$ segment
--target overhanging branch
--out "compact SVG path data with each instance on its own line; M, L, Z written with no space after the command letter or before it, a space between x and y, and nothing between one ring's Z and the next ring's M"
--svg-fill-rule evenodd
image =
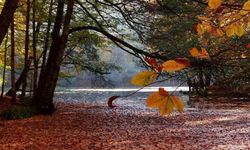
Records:
M91 26L82 26L80 27L76 27L69 30L69 34L73 34L71 33L87 30L92 30L98 32L102 34L112 41L115 42L119 43L124 46L130 49L136 53L141 54L145 56L146 56L159 59L164 60L168 60L169 58L165 56L160 55L157 53L150 53L142 50L135 47L123 40L109 33L103 29L97 28L99 27Z

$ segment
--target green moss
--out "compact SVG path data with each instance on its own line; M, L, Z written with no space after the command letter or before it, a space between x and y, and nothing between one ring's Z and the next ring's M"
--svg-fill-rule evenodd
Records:
M31 117L35 114L35 112L31 107L25 106L13 106L5 110L0 114L1 118L10 120L13 119L21 119Z

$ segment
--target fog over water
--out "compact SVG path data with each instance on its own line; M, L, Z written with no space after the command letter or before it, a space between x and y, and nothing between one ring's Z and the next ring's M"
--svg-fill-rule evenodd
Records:
M114 64L121 68L120 70L113 70L109 72L111 73L103 76L104 77L96 76L95 74L88 72L85 71L81 73L75 77L69 80L69 82L65 82L65 80L59 80L59 87L83 88L136 88L136 87L130 84L130 81L133 76L137 73L143 70L145 70L146 69L142 67L135 61L138 61L138 58L136 58L120 49L113 46L112 49L112 53L110 52L100 52L100 55L101 59ZM174 81L167 81L167 82L151 85L154 86L178 86L179 84L178 82Z
M57 102L78 103L85 103L97 105L107 105L108 98L115 95L126 96L121 98L120 98L115 101L116 105L121 105L137 107L145 107L145 101L148 95L152 92L158 90L159 86L163 87L170 92L174 92L175 95L179 95L185 100L187 100L187 96L182 95L177 91L186 91L189 89L186 87L176 87L180 84L174 81L170 81L144 88L132 95L128 97L125 95L128 95L140 89L130 84L131 77L140 71L145 69L137 65L134 57L123 51L119 49L115 48L112 53L108 54L102 54L105 59L110 58L109 61L121 67L121 71L112 71L111 74L105 75L105 80L111 81L103 85L102 79L95 76L91 73L82 73L73 79L70 83L66 84L63 82L62 86L58 86L55 95L55 99Z

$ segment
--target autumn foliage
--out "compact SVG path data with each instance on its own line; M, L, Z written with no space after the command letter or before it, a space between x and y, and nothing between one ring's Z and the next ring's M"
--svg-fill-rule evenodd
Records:
M146 61L152 67L152 71L142 71L138 73L132 78L131 82L133 85L140 86L146 86L154 83L155 80L157 76L160 76L162 71L165 72L174 72L182 70L186 68L190 67L190 60L186 58L177 58L172 60L168 60L166 61L162 64L158 64L156 60L153 58L148 58L147 56ZM175 109L180 112L183 112L184 108L184 104L180 97L176 96L173 95L169 93L163 88L159 88L159 92L154 92L149 95L147 99L147 107L160 109L159 110L160 114L162 115L169 114ZM209 58L208 54L204 48L200 53L196 48L192 48L192 50L190 50L191 55L196 58Z
M236 7L237 5L237 9L227 9L227 7L223 5L223 1L221 0L209 0L208 3L209 8L204 15L197 16L197 18L201 22L197 24L196 29L198 35L202 36L206 33L208 33L212 36L216 36L220 37L224 35L228 36L229 37L236 36L241 37L246 32L249 25L249 19L250 1L246 1L240 9L237 4L236 6L232 5L232 6ZM230 5L232 3L228 2L224 4Z
M208 0L208 7L205 11L204 15L196 16L199 21L196 26L196 32L202 42L200 48L194 47L189 49L189 52L192 57L198 60L204 60L211 61L210 55L207 50L209 44L209 40L208 36L211 38L230 38L235 36L240 37L244 35L248 29L250 21L249 10L250 12L250 1L245 2L241 9L233 9L231 10L225 6L230 4L230 2L225 2L222 0ZM161 64L157 63L157 59L153 58L146 57L145 60L152 69L153 70L147 71L143 71L138 73L132 78L131 83L137 86L145 86L153 84L157 77L161 76L161 72L173 73L179 71L183 70L189 67L192 67L192 64L188 58L177 58L165 61ZM148 97L146 102L147 107L159 109L161 115L169 114L175 109L180 112L183 112L184 105L182 100L177 96L173 95L162 88L159 88L159 91L151 93ZM247 58L243 53L240 58ZM218 49L214 43L216 51ZM249 49L249 44L245 46Z
M172 96L166 91L162 88L161 89L160 87L158 92L154 92L149 95L147 99L147 107L155 108L159 109L159 111L161 115L168 114L172 112L174 108L178 110L179 112L183 112L183 108L184 106L183 102L180 98L176 96Z

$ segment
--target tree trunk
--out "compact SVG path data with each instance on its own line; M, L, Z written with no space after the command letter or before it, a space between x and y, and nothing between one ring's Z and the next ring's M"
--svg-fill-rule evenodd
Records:
M26 68L24 68L21 74L17 80L14 87L15 87L15 91L18 91L20 89L21 85L23 82L25 75L26 74L28 73L30 67L31 61L32 60L29 60L28 65L27 64ZM8 96L12 96L12 88L4 95Z
M4 51L4 63L3 70L3 74L2 79L3 77L2 81L2 85L1 96L3 98L5 83L5 74L6 70L7 58L7 53L8 47L7 49L8 43L8 32L7 35L4 47L5 48Z
M32 19L33 37L33 41L32 45L33 49L33 61L34 67L33 82L33 89L34 93L37 87L37 83L38 71L38 67L37 52L37 40L40 29L41 24L39 21L36 26L36 22L35 18L36 10L36 0L33 0L33 10L32 8L33 12Z
M65 16L63 20L64 2L63 0L59 0L57 10L56 20L53 31L52 36L52 42L47 62L43 72L41 73L37 90L35 93L33 102L34 102L38 112L44 114L49 114L53 113L54 109L53 98L56 85L58 79L58 75L60 70L60 66L62 62L65 50L68 37L69 27L70 22L72 13L73 11L74 0L68 0L67 5L67 10ZM63 35L60 35L60 31L62 27L62 23L64 19L62 34Z
M26 26L25 41L25 52L24 56L25 54L24 63L24 68L27 68L28 63L29 59L28 61L29 57L28 59L29 45L29 30L30 14L30 0L27 0L27 5L26 20ZM25 74L24 77L22 87L22 91L21 98L25 97L25 93L27 84L27 74Z
M14 15L15 12L18 6L18 4L19 0L6 0L6 1L3 8L1 13L0 16L0 44L1 44L4 38L8 31L8 29L13 19Z
M14 26L14 18L12 18L11 29L11 87L12 95L11 93L12 97L12 102L13 104L16 100L16 96L15 83L15 38L14 40L15 36L14 31L15 33Z
M51 0L50 3L49 12L47 25L46 34L44 45L42 60L42 63L41 72L43 72L46 64L47 53L48 49L50 36L51 22L52 12L53 0Z
M33 44L32 42L33 48L33 59L34 67L33 82L33 87L32 87L35 93L35 91L36 87L37 89L38 74L38 65L39 61L37 57L37 43L38 35L40 31L41 23L38 22L34 32L36 32L33 35Z

